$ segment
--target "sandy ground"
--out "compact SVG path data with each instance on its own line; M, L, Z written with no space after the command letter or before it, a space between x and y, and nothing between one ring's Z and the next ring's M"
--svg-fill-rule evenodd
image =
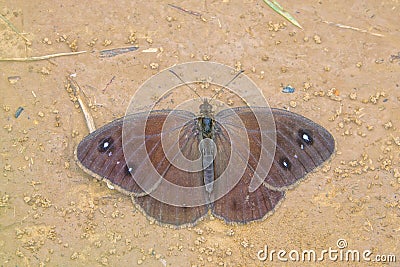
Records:
M30 46L0 20L0 57L24 57L87 50L86 54L32 62L0 62L1 179L0 184L0 266L7 266L152 266L263 266L296 266L298 262L279 262L275 254L274 260L259 261L256 254L267 245L270 250L313 250L337 249L337 239L346 239L347 246L344 250L372 250L371 260L378 255L397 255L397 265L400 260L400 131L400 59L396 56L400 51L400 1L309 1L279 1L300 22L304 30L296 28L274 12L262 1L182 1L179 5L202 14L202 18L171 8L166 1L70 1L0 1L0 12L19 29L30 42ZM337 150L331 161L286 195L286 199L274 215L265 221L242 226L227 225L216 219L206 219L193 228L175 230L152 224L132 206L130 199L100 183L82 171L74 161L73 150L88 132L83 115L65 90L66 76L75 72L75 79L86 93L82 98L92 106L91 112L98 127L123 115L131 97L142 83L160 70L176 64L195 60L209 60L240 68L262 89L271 106L290 109L315 121L327 128L336 139ZM137 51L109 58L100 58L99 50L127 46L130 42L139 46ZM347 266L346 262L326 260L318 266ZM297 89L293 94L282 94L282 87L289 84ZM361 262L350 266L381 266L373 262ZM367 32L340 27L334 23L360 28ZM14 114L20 106L25 108L17 119ZM157 48L156 52L142 52L150 48Z

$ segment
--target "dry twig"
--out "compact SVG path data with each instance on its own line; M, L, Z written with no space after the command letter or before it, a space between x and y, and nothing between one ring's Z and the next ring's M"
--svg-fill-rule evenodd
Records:
M76 55L88 52L86 51L81 51L77 52L71 52L52 54L48 55L31 57L21 58L0 58L0 61L16 61L21 62L34 61L45 60L57 57L67 56Z
M88 128L90 133L94 132L96 129L96 127L93 118L90 113L88 109L82 100L79 95L79 91L81 91L81 90L77 82L70 76L68 76L67 78L69 85L70 83L71 88L74 92L74 96L75 96L77 100L84 115L86 122Z
M332 25L337 27L345 29L349 29L357 31L364 33L368 33L372 35L380 37L384 37L384 35L376 33L369 32L368 30L358 28L346 25L340 24L341 23L336 23L328 21L322 20L322 22L328 24L328 25Z

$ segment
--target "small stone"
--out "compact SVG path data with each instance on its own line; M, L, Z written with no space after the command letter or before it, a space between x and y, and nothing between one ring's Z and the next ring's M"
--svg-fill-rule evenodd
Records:
M101 263L103 266L107 266L108 264L108 258L106 257L102 257L101 259Z
M136 34L137 33L133 32L128 36L128 41L126 42L130 44L134 45L132 44L137 44L137 39Z
M52 43L47 37L42 40L42 41L44 44L51 45Z
M203 55L203 59L204 61L208 61L212 58L208 55Z
M71 256L70 258L73 260L77 259L79 255L78 252L74 252Z
M137 262L138 266L139 265L143 264L143 260L141 259L140 258Z
M321 44L322 43L321 38L320 36L316 34L315 36L314 34L313 40L314 38L314 42L317 44Z
M227 256L231 256L232 254L232 252L230 248L228 248L225 253Z
M103 46L106 47L111 45L112 43L112 41L107 39L106 38L103 42Z
M226 232L227 236L233 236L235 233L233 229L230 229Z
M374 126L371 125L367 125L366 127L368 131L370 131L374 129Z
M296 101L290 101L289 103L290 107L295 108L297 105Z
M384 124L384 128L387 130L392 128L393 126L393 125L391 121L388 121L388 122Z
M71 135L73 138L79 135L79 134L78 130L73 130Z
M397 137L393 137L393 139L396 145L400 146L400 138L398 135Z
M50 73L50 69L47 67L42 67L40 71L39 72L44 75L49 75Z
M355 92L353 92L349 94L349 98L352 100L356 100L357 98L357 93Z
M14 84L18 82L21 78L20 76L10 76L8 77L8 81L10 84Z
M303 101L307 102L308 101L312 98L311 97L309 93L306 93L303 98Z
M307 90L311 88L312 87L312 83L308 82L304 82L303 87L306 91Z
M150 64L150 68L154 70L158 69L159 68L159 64L157 63L153 63L155 62L151 63Z
M69 47L70 47L70 48L72 52L76 52L78 49L77 40L75 39L71 42L67 42Z
M394 177L395 178L400 178L400 173L399 169L395 168L394 170L393 168L394 175L393 173Z
M242 70L242 63L239 61L237 61L234 66L235 66L235 70L238 71Z
M59 36L56 40L58 42L66 42L68 38L68 36L64 34L64 35Z
M11 171L11 165L9 164L5 164L4 169L6 171Z

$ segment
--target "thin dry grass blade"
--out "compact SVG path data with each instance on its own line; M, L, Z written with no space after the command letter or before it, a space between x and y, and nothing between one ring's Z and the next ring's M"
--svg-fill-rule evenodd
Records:
M7 18L0 14L0 18L16 33L28 43L30 43L30 41L20 33L20 32Z
M78 55L79 54L85 53L88 51L80 51L78 52L70 52L54 54L47 55L41 56L32 57L20 58L0 58L0 61L16 61L20 62L33 61L46 60L52 58L64 56Z

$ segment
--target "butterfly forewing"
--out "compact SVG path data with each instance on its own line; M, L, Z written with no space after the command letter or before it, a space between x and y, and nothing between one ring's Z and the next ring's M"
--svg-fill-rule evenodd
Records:
M334 151L335 146L335 142L331 134L321 126L310 120L300 115L288 111L277 109L273 109L273 113L276 126L276 136L277 140L275 158L268 176L265 181L266 185L279 190L285 190L292 185L296 184L300 180L304 178L306 174L312 171L319 166L331 156Z
M131 172L132 170L127 166L123 152L122 139L123 118L114 121L98 129L83 139L77 147L76 152L77 161L81 168L93 176L100 180L105 180L125 193L143 193L141 189L132 178Z

